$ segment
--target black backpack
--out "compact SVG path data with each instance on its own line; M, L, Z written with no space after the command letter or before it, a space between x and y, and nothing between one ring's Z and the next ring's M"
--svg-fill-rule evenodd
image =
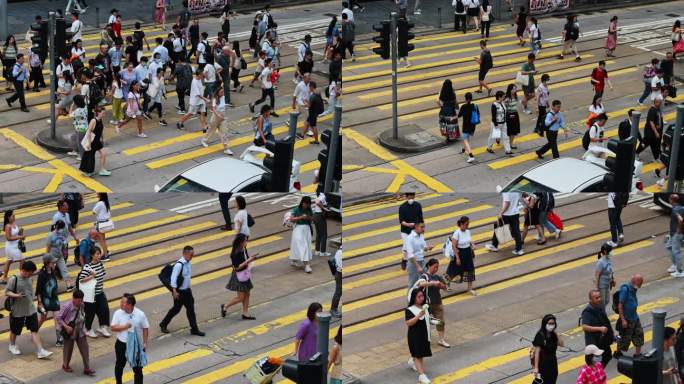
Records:
M631 135L631 125L629 121L630 120L625 119L619 124L618 129L618 136L620 140L624 140L630 137Z
M74 262L77 266L82 267L81 263L80 262L80 245L81 243L79 242L74 249ZM83 241L85 240L80 240Z
M619 310L618 307L620 300L620 293L622 289L622 287L627 286L626 282L625 284L621 285L619 289L614 292L612 296L612 303L611 303L613 311L617 314L619 314Z
M242 57L240 57L240 64L241 70L246 70L247 68L247 64L246 60Z
M93 106L98 104L104 99L104 95L102 91L95 81L91 81L89 84L89 95L90 105L94 105Z
M199 43L203 44L205 48L203 53L203 57L206 63L209 64L213 64L214 62L214 52L213 47L209 46L209 44L204 42Z
M464 12L465 10L464 4L463 4L462 0L457 0L456 3L456 12L459 13L459 14Z
M484 56L484 60L483 67L487 69L490 69L494 67L493 60L493 58L490 51L486 51L485 55Z
M584 134L582 138L582 147L586 150L588 150L589 145L590 141L590 134L589 134L591 127L587 129L586 129Z
M178 263L185 264L185 263L178 261L170 264L167 264L163 267L158 276L161 282L168 290L172 291L171 278L173 271L174 266ZM182 286L184 280L182 274L182 268L178 276L176 282L176 286L178 287Z
M552 211L555 207L555 199L552 193L548 192L536 192L535 194L538 198L538 207L541 211L548 212Z

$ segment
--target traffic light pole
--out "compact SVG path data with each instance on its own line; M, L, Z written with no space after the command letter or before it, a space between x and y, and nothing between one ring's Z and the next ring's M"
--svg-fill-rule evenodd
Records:
M390 37L392 76L392 120L393 138L398 141L398 88L397 82L398 70L398 58L397 35L397 30L398 16L396 12L391 12L390 29Z
M680 139L684 123L684 106L680 105L677 105L677 115L672 138L672 142L670 154L670 159L668 175L667 192L671 193L679 190L679 181L676 179L678 162L682 160L679 159L679 149L682 144Z
M55 109L56 97L56 75L55 71L56 69L55 65L56 61L55 46L55 37L56 15L54 11L49 11L49 20L48 29L50 57L50 85L51 89L50 110L50 120L51 138L56 141L56 113Z
M329 312L317 312L318 328L317 341L318 347L318 351L321 355L321 359L324 364L324 369L322 369L323 376L320 383L327 383L327 367L329 351L328 347L329 341L329 332L331 316Z
M638 136L639 128L639 124L641 113L641 112L634 110L636 111L632 111L631 122L631 129L630 136L637 138Z
M7 0L0 0L0 36L5 37L9 34L8 27L8 16L7 12L8 12Z
M328 193L332 192L332 183L338 154L337 153L340 138L340 134L342 113L342 106L338 103L335 107L332 130L329 149L328 158L324 183L324 193Z
M653 329L652 348L656 350L657 364L658 368L657 372L662 372L663 354L664 331L665 325L666 312L662 310L658 309L652 312L653 318ZM657 380L652 384L662 384L662 375L657 375Z
M291 111L290 110L289 115L288 137L294 139L292 140L296 140L297 121L299 114L299 112L295 111Z

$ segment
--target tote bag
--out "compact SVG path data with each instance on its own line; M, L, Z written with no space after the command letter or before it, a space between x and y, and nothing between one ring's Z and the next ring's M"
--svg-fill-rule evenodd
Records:
M503 244L513 240L510 230L510 224L504 224L502 220L499 220L497 225L494 230L495 235L499 243Z

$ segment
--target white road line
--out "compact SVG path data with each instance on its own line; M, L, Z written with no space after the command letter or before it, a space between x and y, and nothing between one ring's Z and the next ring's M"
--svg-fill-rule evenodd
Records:
M618 38L620 41L620 33L629 33L636 32L640 29L644 27L648 27L649 29L661 27L670 25L679 18L672 18L668 19L658 21L647 22L623 26L618 27ZM598 35L607 34L607 28L601 28L603 29L594 30L582 33L582 37L589 37ZM561 37L554 37L544 40L553 43L561 42Z

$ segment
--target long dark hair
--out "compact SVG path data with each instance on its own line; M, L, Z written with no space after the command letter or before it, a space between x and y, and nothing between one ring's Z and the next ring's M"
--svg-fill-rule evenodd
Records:
M6 39L5 41L4 48L6 49L10 44L9 42L11 37L13 40L12 46L16 49L18 54L18 47L17 49L16 39L14 35L13 34L9 34Z
M328 37L332 36L333 31L337 23L337 18L336 16L332 16L331 20L328 27L326 31L326 37Z
M9 223L10 219L14 212L12 211L14 210L7 210L9 211L5 211L4 215L3 226L3 232L5 228Z
M450 79L445 79L442 85L442 87L440 92L439 99L443 102L456 101L456 95L454 91L452 83Z
M108 198L108 194L103 192L99 192L101 193L98 193L98 200L104 202L108 212L110 211L110 204Z
M342 344L342 326L341 324L338 328L336 335L334 338L334 340L337 344L341 346Z
M314 322L316 318L316 313L321 310L322 310L322 306L319 302L314 302L309 305L309 306L307 310L307 318L312 322Z
M244 250L243 246L242 245L247 239L246 235L242 233L238 233L235 237L232 244L231 252L231 256L235 254L236 252L240 252ZM236 267L238 266L233 266Z
M416 301L416 298L418 294L419 293L423 292L421 293L425 294L423 289L422 288L419 288L412 290L410 297L409 303L408 305L409 307L415 305Z
M597 107L597 100L602 98L601 95L597 94L595 94L592 100L592 105L595 107Z
M556 321L556 327L557 325L556 317L552 314L546 314L542 319L541 326L539 332L543 335L545 339L557 339L557 335L554 333L556 332L552 333L547 332L546 327L547 323L552 320Z
M676 28L681 28L681 22L680 20L676 20L673 25L672 31L674 32Z
M300 201L298 207L300 210L304 209L303 206L304 203L308 203L309 207L311 206L311 200L310 196L304 196Z
M513 90L513 88L517 86L516 85L512 83L507 86L505 97L509 99L513 99L517 100L518 99L517 95L517 91L514 95Z
M232 48L234 52L235 52L237 57L241 57L239 42L240 41L235 40L234 42L233 40L233 44Z

